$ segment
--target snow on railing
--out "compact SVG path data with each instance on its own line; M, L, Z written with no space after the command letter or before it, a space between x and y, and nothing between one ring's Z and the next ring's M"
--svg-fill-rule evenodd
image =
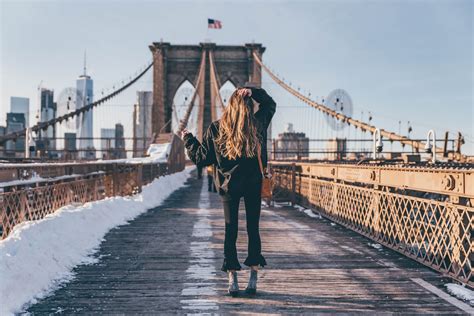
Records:
M142 186L164 175L174 173L184 169L184 151L182 141L175 135L171 135L169 143L159 144L149 157L76 163L60 163L0 164L0 234L2 239L8 236L14 226L24 221L40 219L60 208L71 203L84 203L103 199L108 197L132 195L142 191Z

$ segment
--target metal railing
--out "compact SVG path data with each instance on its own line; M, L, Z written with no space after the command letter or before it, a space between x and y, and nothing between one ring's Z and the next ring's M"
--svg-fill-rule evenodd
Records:
M334 160L353 160L372 157L373 138L365 138L361 139L353 138L337 138L337 137L325 139L310 139L305 137L299 138L294 137L290 139L283 139L279 138L271 140L270 157L274 160ZM432 155L424 152L420 152L408 146L403 147L390 141L384 140L384 151L379 155L389 159L396 157L401 157L402 154L420 154L424 156L428 156ZM456 151L457 139L446 139L442 140L436 140L437 148L444 148L442 158L448 158L448 156L453 156ZM424 139L412 139L413 142L419 142L424 141Z
M474 286L472 233L474 229L473 187L468 187L474 180L473 166L459 168L435 167L406 168L398 166L367 166L327 164L283 163L272 162L271 166L275 182L275 190L279 196L310 208L314 208L324 216L338 223L455 279L470 286Z
M377 130L380 136L393 142L397 142L405 146L409 146L417 151L421 151L426 148L427 143L419 141L414 141L407 136L388 131L374 126L370 120L368 122L360 121L345 114L332 109L323 102L320 103L311 99L310 96L306 96L296 90L286 83L271 71L266 65L262 63L261 57L254 50L253 57L257 64L263 68L263 69L277 84L300 100L312 107L334 119L360 130L363 132L368 132L373 135ZM466 161L467 157L461 154L461 150L459 148L453 158L458 161ZM444 154L444 150L439 148L439 152ZM459 133L460 140L463 136ZM461 145L461 141L457 144Z
M62 137L56 137L52 138L44 137L40 138L33 138L34 150L30 151L30 158L37 160L56 160L69 161L76 160L90 161L98 159L110 160L131 157L144 157L149 145L153 142L153 137L77 137L72 140ZM12 160L17 158L25 157L24 137L18 139L24 141L20 146L16 146L15 140L9 140L13 145L9 148L0 148L0 159ZM87 148L79 148L81 141L91 142L94 146Z
M78 163L0 164L0 234L2 239L6 238L17 224L26 221L40 219L64 206L75 203L83 203L100 200L108 197L132 195L141 192L142 186L151 182L158 177L180 171L184 169L184 153L182 141L176 135L169 135L171 147L167 162L141 162L137 160L129 161L112 161L89 163Z
M2 239L7 237L14 227L21 222L40 219L64 206L75 203L83 203L100 200L108 197L132 195L141 191L142 185L149 183L155 178L167 173L167 163L146 165L138 164L112 163L104 166L105 171L92 172L81 175L65 176L39 181L34 180L21 182L0 188L7 192L0 193L0 232ZM60 167L55 174L60 174L64 168ZM55 169L51 166L46 171Z

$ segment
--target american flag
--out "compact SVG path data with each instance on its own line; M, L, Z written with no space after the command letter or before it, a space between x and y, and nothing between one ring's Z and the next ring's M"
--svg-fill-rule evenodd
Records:
M221 29L222 27L222 22L218 20L213 19L209 19L208 17L208 28L215 29Z

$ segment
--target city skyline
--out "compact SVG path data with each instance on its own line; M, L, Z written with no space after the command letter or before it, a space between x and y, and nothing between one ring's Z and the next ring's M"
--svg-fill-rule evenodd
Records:
M449 129L452 138L458 129L467 137L463 149L473 148L472 43L472 5L469 1L439 2L434 3L399 1L384 3L340 1L336 2L281 2L269 7L266 2L248 3L252 10L241 20L231 14L232 3L174 3L156 2L139 2L140 6L135 7L122 3L81 4L13 2L2 2L2 68L1 101L0 121L5 119L4 100L13 95L30 97L30 108L34 108L36 87L42 79L44 85L58 91L72 85L73 78L81 72L84 52L87 48L91 74L96 84L95 94L116 84L136 71L152 58L147 45L162 39L173 44L196 44L207 39L220 44L241 44L254 41L261 42L267 49L262 59L285 78L320 99L336 88L346 88L354 101L354 117L360 119L362 110L367 117L369 110L374 118L373 123L393 131L406 130L409 120L414 127L413 137L424 138L428 129L435 128L440 136ZM136 102L136 90L151 90L151 74L147 74L132 90L98 109L94 115L110 128L118 121L124 124L127 136L131 135L133 106ZM263 85L274 97L281 106L298 105L297 100L281 91L264 75ZM59 46L54 53L38 45L38 39L33 38L39 32L53 34ZM300 130L298 115L279 117L277 111L274 134L281 132L287 122L295 123L295 130ZM223 23L223 29L207 31L205 24L208 16L217 16ZM85 13L103 9L111 13L101 25ZM27 57L26 42L44 62L34 65ZM40 20L39 16L46 13L56 18L63 28L54 28L52 22ZM88 22L89 29L85 30L67 20ZM128 107L128 111L116 114L111 121L110 114L117 108L123 109ZM35 13L30 22L21 17L22 12ZM277 16L284 24L267 27ZM116 25L126 21L134 21L124 30ZM182 19L187 21L184 26L172 22ZM93 27L101 32L94 34L88 31ZM44 78L48 68L53 70L48 78ZM292 58L290 53L297 51L298 58ZM94 134L98 135L98 129L94 125ZM179 16L165 12L179 12ZM404 24L397 23L404 16ZM296 20L300 23L285 23Z

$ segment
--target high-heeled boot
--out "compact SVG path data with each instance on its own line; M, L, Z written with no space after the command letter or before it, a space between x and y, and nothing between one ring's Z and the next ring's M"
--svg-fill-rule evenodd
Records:
M258 281L257 272L258 274L257 270L251 270L249 279L248 284L246 289L246 293L253 295L257 294L256 293L257 287L257 279Z
M228 290L229 294L234 297L238 295L239 289L237 274L237 272L235 271L233 272L228 272L228 276L229 280L228 281L229 285Z

